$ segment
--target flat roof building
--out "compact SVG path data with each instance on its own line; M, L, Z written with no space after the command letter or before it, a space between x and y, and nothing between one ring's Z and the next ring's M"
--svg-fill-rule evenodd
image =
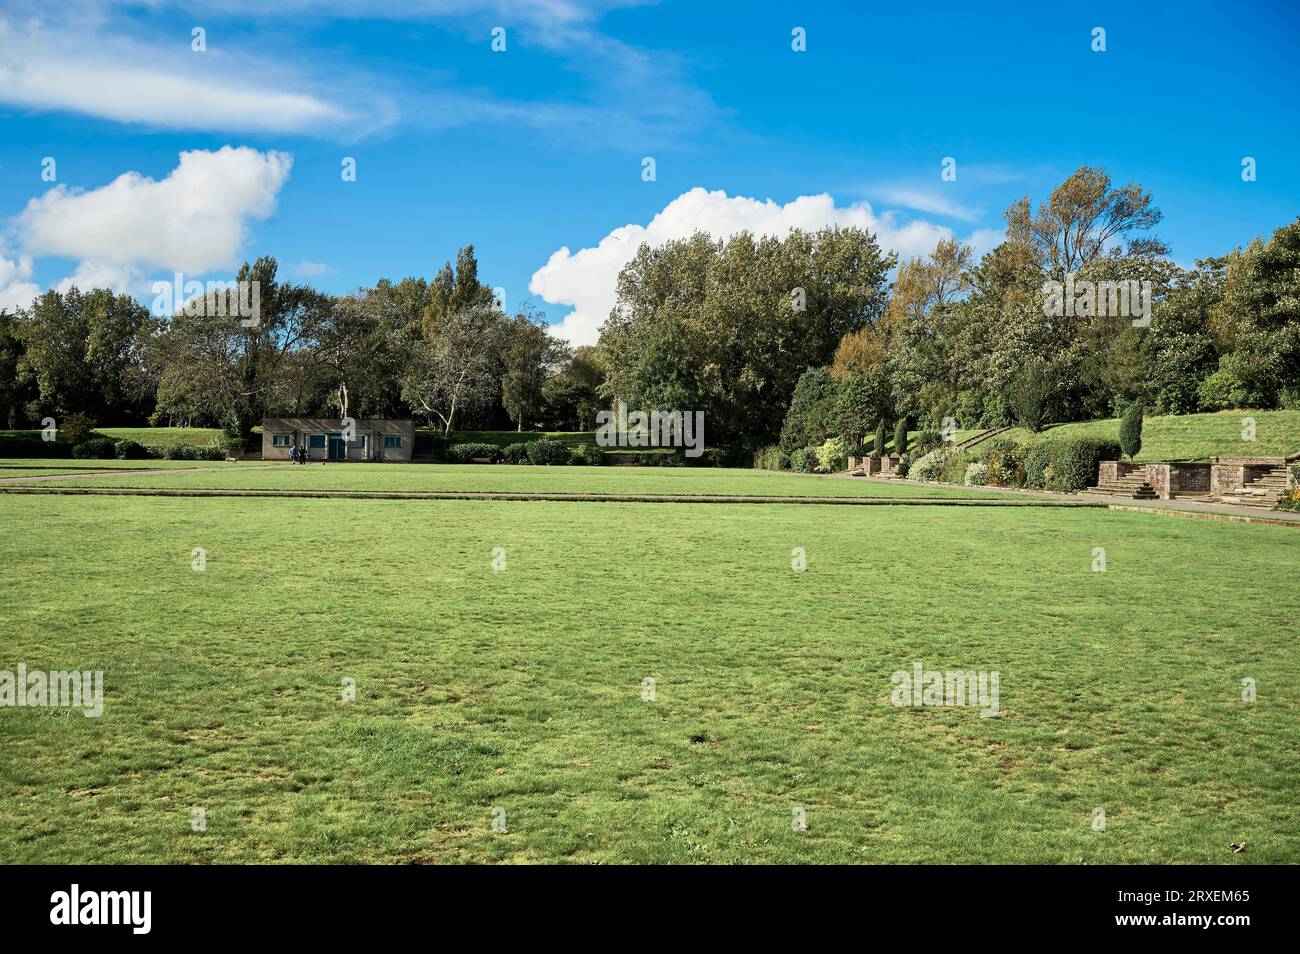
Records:
M290 451L296 445L309 461L366 461L411 462L415 435L414 420L357 419L349 422L353 427L345 428L343 419L307 418L267 418L263 421L262 460L290 460Z

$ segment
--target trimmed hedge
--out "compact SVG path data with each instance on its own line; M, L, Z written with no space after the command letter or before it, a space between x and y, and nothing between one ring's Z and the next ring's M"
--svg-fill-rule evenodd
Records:
M477 458L485 458L494 462L502 458L503 451L498 445L485 443L458 443L450 446L447 453L450 460L455 463L468 463Z
M506 446L503 453L504 459L507 464L518 465L527 464L528 460L527 447L525 443L517 442Z
M579 445L570 452L570 463L575 465L600 466L604 464L604 450L596 444L584 444Z
M72 450L72 457L76 459L112 459L115 455L115 442L105 437L92 437L75 445Z
M570 457L569 450L565 445L559 442L543 438L538 440L527 442L526 447L529 464L545 466L568 465Z
M29 437L6 436L0 438L0 458L31 458L62 459L72 456L73 445L60 441L49 442L41 440L39 436Z
M1097 479L1100 461L1119 460L1121 452L1116 440L1087 437L1079 437L1046 442L1033 446L1025 456L1024 467L1025 486L1034 489L1048 489L1059 492L1076 493L1094 484Z

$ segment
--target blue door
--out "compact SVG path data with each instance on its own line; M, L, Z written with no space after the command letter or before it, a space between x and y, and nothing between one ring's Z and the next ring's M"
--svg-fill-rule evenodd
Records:
M341 434L331 434L328 438L328 459L332 460L341 461L346 461L347 445Z

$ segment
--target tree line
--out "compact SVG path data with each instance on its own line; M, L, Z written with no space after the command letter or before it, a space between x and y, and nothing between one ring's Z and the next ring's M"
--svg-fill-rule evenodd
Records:
M131 297L106 290L48 292L15 314L0 314L0 413L12 427L32 426L46 415L87 414L98 422L220 426L245 437L264 415L415 417L436 428L591 430L598 412L623 402L632 409L705 412L711 441L745 456L775 441L787 452L839 436L853 453L865 450L882 420L935 428L947 417L960 427L1027 426L1111 416L1136 403L1157 414L1231 408L1300 407L1300 221L1184 270L1153 232L1164 216L1139 184L1115 185L1103 170L1083 166L1035 208L1027 196L1007 208L1005 241L978 259L967 245L945 238L926 256L900 263L867 231L848 227L792 232L781 239L742 233L721 241L702 233L657 247L642 246L619 275L615 305L595 346L574 348L551 337L536 312L504 313L479 275L471 245L432 278L389 279L341 296L279 280L272 257L245 264L237 278L260 283L260 319L254 328L221 314L155 316ZM1117 314L1114 299L1086 293L1109 284L1135 288Z

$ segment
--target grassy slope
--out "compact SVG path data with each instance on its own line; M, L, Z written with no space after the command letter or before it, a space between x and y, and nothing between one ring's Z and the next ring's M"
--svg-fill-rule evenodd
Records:
M370 490L377 491L461 491L698 494L825 496L949 496L970 497L993 496L976 488L932 488L902 481L892 483L763 471L715 468L537 467L522 465L407 465L354 463L297 467L266 463L240 464L222 464L201 472L83 479L63 482L73 486L189 487L198 488Z
M1207 460L1214 456L1282 457L1300 452L1300 411L1233 411L1208 414L1148 417L1144 421L1143 446L1136 458L1140 461ZM1069 436L1094 436L1118 440L1119 419L1055 425L1037 435L1019 427L997 436L1029 443ZM1243 418L1255 418L1256 438L1254 442L1242 441Z
M1294 811L1300 684L1290 593L1278 585L1300 570L1293 530L1159 519L1105 511L871 510L453 502L189 500L0 497L0 587L23 597L0 604L0 667L105 669L108 695L102 719L29 708L0 711L0 862L401 861L1295 862L1300 856L1300 821ZM890 706L891 672L911 665L1000 670L1002 715ZM1108 573L1089 572L1093 546L1107 547ZM1240 680L1258 679L1259 702L1241 703ZM791 572L791 547L807 547L808 572ZM190 831L191 807L207 809L207 832ZM190 571L193 546L207 548L207 572ZM506 809L508 832L491 831L491 808ZM357 702L340 702L342 678L356 679ZM808 831L791 831L791 808L807 810ZM640 701L645 676L657 679L657 702ZM1107 831L1090 830L1093 807L1106 808ZM504 573L488 568L496 546L508 554Z

